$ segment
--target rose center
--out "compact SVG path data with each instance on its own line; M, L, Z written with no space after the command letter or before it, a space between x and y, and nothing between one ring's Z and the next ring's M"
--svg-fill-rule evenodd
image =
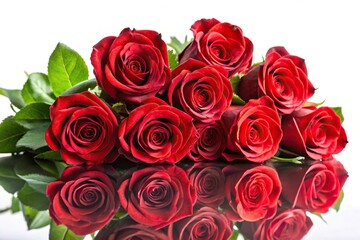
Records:
M171 203L172 198L174 193L173 193L171 185L168 182L161 179L155 179L150 182L146 187L142 193L142 196L144 200L146 206L154 208L163 208L169 206Z

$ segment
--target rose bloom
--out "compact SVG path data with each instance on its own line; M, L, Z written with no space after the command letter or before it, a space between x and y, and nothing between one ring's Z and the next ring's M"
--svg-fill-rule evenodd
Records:
M227 203L225 206L225 213L231 220L240 221L250 221L250 222L271 218L276 214L278 202L282 188L281 182L277 173L274 169L268 166L262 165L246 164L248 165L230 165L224 168L223 171L226 178L225 187Z
M274 102L280 114L289 114L296 110L299 110L310 97L314 94L315 89L309 80L307 75L307 71L304 59L289 54L284 47L272 47L267 53L264 63L251 69L246 75L241 78L237 92L240 97L245 101L252 99L256 99L264 95L269 96Z
M309 231L313 224L310 218L307 216L305 211L301 209L289 209L287 210L280 210L274 218L266 220L262 220L255 222L243 222L241 226L240 231L247 239L256 240L281 240L285 239L298 240L302 239Z
M226 22L222 23L213 18L214 19L202 19L197 21L191 26L191 30L194 36L194 40L179 54L179 61L182 63L191 58L199 60L209 65L217 65L223 67L228 72L228 76L233 76L235 73L244 72L251 66L253 53L253 44L248 38L244 37L241 28Z
M118 185L116 181L116 176L114 169L108 174L103 167L98 167L88 168L80 166L73 166L65 169L59 180L49 183L46 190L46 194L50 200L49 213L56 224L63 224L77 235L86 235L94 232L100 229L108 223L115 215L120 205L119 198L117 193Z
M95 240L130 240L134 239L153 240L164 240L168 239L167 235L162 229L158 230L153 229L153 228L143 224L138 223L133 220L128 216L116 221L112 226L103 228L95 237Z
M170 105L171 105L186 112L197 121L208 123L220 119L222 114L230 105L233 94L231 83L227 77L227 73L223 68L216 66L207 66L205 63L191 59L180 65L171 72L172 80L168 90L168 98Z
M285 149L302 156L307 156L316 160L329 158L334 154L341 152L345 147L347 143L347 137L344 129L341 125L341 121L339 117L332 108L326 107L321 107L317 108L304 108L296 112L291 115L283 116L282 121L283 137L280 145Z
M271 158L277 152L280 141L282 137L282 132L280 123L280 119L273 102L269 97L264 96L256 100L251 100L243 106L232 106L223 114L222 119L223 124L225 127L225 134L227 134L227 145L223 153L223 157L229 161L238 160L247 160L260 163Z
M197 204L202 204L211 207L216 208L224 201L225 193L225 179L224 175L222 171L222 165L213 163L194 163L187 171L189 179L191 183L195 190L197 198Z
M318 162L313 162L309 165L299 167L293 166L282 166L278 163L277 168L283 187L282 198L290 203L294 207L300 208L310 212L321 213L326 213L332 207L339 197L343 186L348 176L347 172L339 161L333 159L333 160Z
M221 156L224 150L227 143L226 140L226 136L224 133L224 128L222 123L219 119L219 121L214 121L210 123L206 124L202 123L195 123L196 131L197 129L198 138L187 155L188 158L196 162L204 161L207 160L214 161L218 160Z
M228 239L232 234L233 230L233 226L232 222L228 220L225 216L214 209L209 207L203 207L198 210L191 216L185 218L171 224L168 229L168 234L170 240L204 239Z
M79 165L84 163L89 165L100 164L104 162L110 163L116 160L119 155L117 150L118 144L116 134L118 127L118 122L116 117L110 107L97 96L89 92L83 92L65 96L59 96L50 108L50 116L51 122L45 133L45 139L49 147L53 150L60 151L62 157L67 164Z
M166 89L170 80L170 71L168 59L166 43L161 39L161 35L155 31L147 30L132 30L125 28L118 37L112 36L106 37L96 44L91 55L91 62L94 68L94 73L99 86L116 101L123 101L133 103L139 103L149 97L154 96L158 93L163 93Z
M196 196L194 191L184 170L176 166L166 166L158 165L155 167L147 167L139 170L135 170L122 182L118 191L120 199L121 205L126 211L132 219L139 223L159 229L177 220L190 215L193 213L193 205L195 204Z
M166 163L173 164L181 160L190 150L196 140L196 130L193 124L191 117L184 112L158 100L158 103L147 103L138 107L131 111L129 115L120 125L118 135L121 147L120 151L125 157L134 162L157 163Z

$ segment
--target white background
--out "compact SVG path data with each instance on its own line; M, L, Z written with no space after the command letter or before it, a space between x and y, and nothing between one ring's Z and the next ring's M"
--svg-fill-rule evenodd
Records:
M168 43L170 35L182 38L186 35L191 35L190 26L200 18L214 18L240 26L245 34L254 44L254 62L260 61L269 47L280 45L285 46L289 52L305 59L310 79L317 90L312 100L318 102L325 100L325 106L342 106L345 117L344 126L348 135L349 143L345 150L336 157L346 166L350 176L344 187L345 197L340 213L331 212L323 217L328 221L327 225L315 218L315 224L306 239L360 239L360 233L358 225L360 214L360 201L358 192L360 179L358 150L360 146L359 137L359 102L360 42L359 32L360 15L357 1L344 0L338 1L289 1L240 1L209 1L183 0L153 1L111 1L107 0L97 1L39 1L13 0L0 2L0 86L6 88L15 88L20 89L26 80L24 72L46 72L48 58L58 42L62 42L79 52L88 64L92 76L92 68L89 60L93 45L105 36L116 35L125 27L140 29L151 29L162 33L163 39ZM26 225L21 215L1 214L0 219L0 239L47 239L47 229L26 232ZM0 97L0 119L12 114L7 99ZM0 188L0 208L9 206L10 196Z

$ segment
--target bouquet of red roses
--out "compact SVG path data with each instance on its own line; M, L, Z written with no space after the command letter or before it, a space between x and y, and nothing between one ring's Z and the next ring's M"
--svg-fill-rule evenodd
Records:
M347 174L340 163L331 158L345 148L347 140L340 107L334 108L307 101L316 91L309 79L304 59L290 53L283 47L276 46L269 49L262 62L253 63L253 43L243 33L240 27L213 19L202 19L192 24L193 39L183 43L174 37L167 45L157 31L123 29L118 36L105 37L94 46L91 57L95 79L89 79L88 67L78 53L61 43L57 45L48 62L48 73L31 73L21 90L0 89L0 93L9 98L15 113L0 124L0 152L13 154L0 162L0 168L11 170L0 183L7 191L17 196L13 201L29 215L27 223L41 227L49 224L52 218L50 238L56 239L56 233L63 224L77 235L87 235L100 230L113 219L123 219L128 213L131 218L129 226L144 224L146 228L161 229L157 239L165 239L166 234L177 240L178 228L184 228L194 210L201 218L221 209L224 216L213 218L225 228L233 229L230 220L256 222L263 227L265 219L272 219L286 210L277 211L281 192L285 193L273 161L295 163L313 167L321 162L321 171L331 175L337 184L324 207L317 207L291 196L291 208L324 213L338 200ZM208 206L208 196L201 201L201 194L195 194L189 164L202 161L216 164L253 162L260 170L250 170L242 166L237 170L222 166L219 172L233 177L222 177L232 187ZM268 176L262 181L263 190L252 194L266 196L257 208L248 208L251 204L243 202L241 197L246 186L241 185L243 175L262 174ZM232 230L223 230L221 239L231 236ZM97 238L103 240L108 232L102 230ZM165 212L158 210L165 207L169 210ZM51 218L45 216L48 209ZM136 170L128 170L135 165Z

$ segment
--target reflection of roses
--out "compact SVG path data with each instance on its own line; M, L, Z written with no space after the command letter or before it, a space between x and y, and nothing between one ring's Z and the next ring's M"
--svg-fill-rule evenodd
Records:
M63 224L77 235L84 235L92 233L100 229L108 223L115 215L120 205L117 190L118 186L116 182L99 167L87 169L86 167L74 166L65 169L59 180L49 183L46 190L46 194L50 200L49 213L53 220L58 224Z
M200 123L195 123L196 130L199 137L192 147L190 151L187 155L192 161L198 162L206 160L210 160L214 161L218 160L221 156L227 144L226 140L226 136L224 133L224 129L223 125L221 121L214 121L208 124Z
M228 144L223 154L226 160L230 161L238 159L246 159L255 162L263 162L274 156L277 151L282 136L282 132L280 123L280 119L273 102L269 97L264 96L256 100L251 100L243 106L232 106L222 115L222 121L228 136Z
M168 239L166 233L161 230L154 230L153 228L143 224L138 223L134 221L129 217L126 217L119 220L113 225L109 227L104 228L96 235L95 240L129 240L134 239L159 240L163 240Z
M341 125L341 120L334 110L328 107L311 108L304 108L290 115L283 116L282 120L283 138L280 145L287 150L302 156L308 156L311 158L316 160L329 158L333 154L339 153L347 145L347 137L344 129Z
M334 159L328 161L316 162L309 165L296 166L278 165L277 169L284 188L283 187L282 197L289 202L293 207L297 207L309 211L319 213L326 213L329 209L335 203L339 196L342 188L348 176L347 172L339 161Z
M224 111L230 106L233 94L231 83L227 77L227 73L223 68L216 66L208 66L204 63L191 59L190 59L176 68L172 71L172 81L168 90L168 97L170 104L186 112L196 120L201 122L208 123L215 120L219 120Z
M66 163L77 165L85 163L89 165L98 164L102 164L104 161L109 163L114 161L119 155L116 148L117 143L116 138L116 133L118 126L118 121L111 109L96 95L89 92L83 92L65 96L59 96L50 108L50 117L52 121L46 132L45 137L47 143L51 149L60 151L62 157Z
M180 64L191 58L202 61L209 65L218 65L227 70L230 76L231 76L239 72L245 71L251 66L253 50L253 44L248 38L244 37L241 29L237 26L227 23L222 23L215 19L202 19L195 22L191 27L191 29L194 35L194 39L179 55Z
M216 210L208 207L203 207L198 210L191 216L185 218L173 223L169 227L169 236L171 240L204 239L228 239L231 235L233 231L232 224L224 215L220 213Z
M173 164L181 160L190 150L196 139L196 130L193 124L191 117L182 111L166 104L148 103L135 108L129 115L120 125L118 134L121 148L120 151L127 158L132 161L138 162L140 161L148 163L166 163Z
M168 64L168 58L166 44L161 38L160 34L154 31L146 30L131 30L127 28L122 31L118 37L112 36L105 38L95 45L91 57L91 62L94 67L94 72L98 85L115 100L121 100L130 102L139 103L149 97L154 96L158 93L163 93L170 81L170 70Z
M222 171L222 166L212 163L206 164L208 163L195 163L191 168L187 170L188 175L191 183L195 190L197 198L197 203L201 203L207 206L213 207L215 208L219 206L224 200L225 190L225 179L224 175Z
M304 210L300 209L289 209L284 211L280 211L274 218L266 220L262 220L255 222L243 222L241 226L240 231L246 238L254 240L273 240L288 239L299 240L303 238L309 231L313 224L310 218L306 214Z
M176 166L157 166L155 167L148 167L140 170L136 170L127 178L122 182L118 191L120 198L121 206L128 212L129 216L139 223L158 228L163 227L179 219L192 214L194 205L196 198L195 193L184 170Z
M250 99L256 99L261 96L266 95L270 97L274 102L280 114L290 114L295 110L299 110L309 98L313 95L315 90L307 76L306 66L304 60L287 52L285 48L281 47L275 47L268 50L264 63L251 69L241 80L237 92L242 99L246 101Z
M223 171L226 178L225 187L226 185L226 196L228 203L225 207L225 211L228 217L232 220L256 221L265 218L272 218L276 212L278 202L282 188L282 186L277 173L273 168L266 166L249 164L251 165L230 165L224 168Z

